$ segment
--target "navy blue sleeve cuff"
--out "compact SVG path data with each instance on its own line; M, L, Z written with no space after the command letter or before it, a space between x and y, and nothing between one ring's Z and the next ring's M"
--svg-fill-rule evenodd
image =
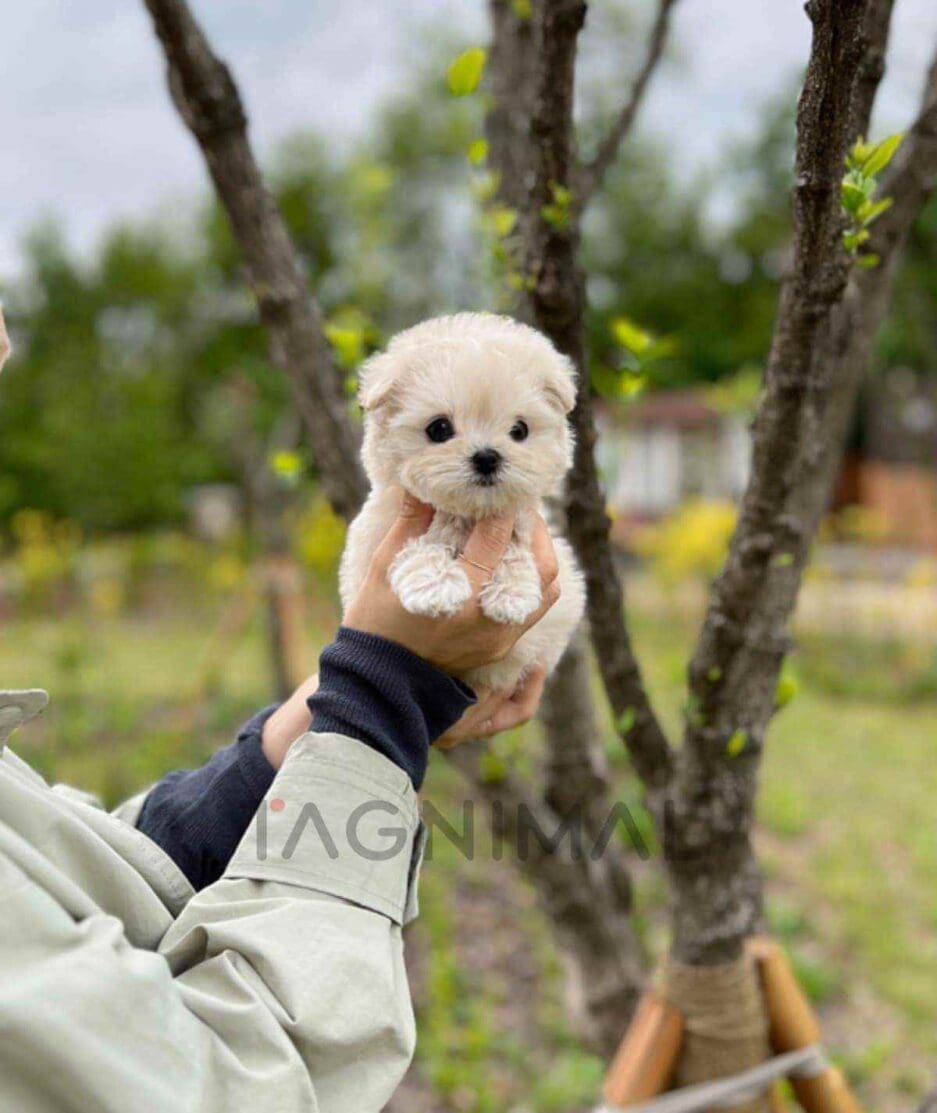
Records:
M430 745L456 723L476 699L471 689L398 644L374 635L342 627L320 657L319 686L308 702L312 718L311 730L318 733L334 732L354 737L380 752L407 772L417 790L425 777Z
M220 878L242 837L268 790L275 774L261 748L263 725L279 705L272 705L253 717L241 728L235 743L219 751L201 768L189 771L182 770L169 773L148 793L137 822L137 828L159 845L176 863L197 891Z

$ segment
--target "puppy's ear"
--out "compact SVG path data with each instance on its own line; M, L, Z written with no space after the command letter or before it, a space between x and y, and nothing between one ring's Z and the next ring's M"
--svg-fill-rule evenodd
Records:
M389 406L393 401L402 376L403 366L398 355L385 351L372 356L360 367L359 378L358 400L363 409L368 412L373 412Z
M556 354L547 369L544 387L544 392L549 402L565 414L569 414L575 406L577 389L576 372L570 360L563 356Z

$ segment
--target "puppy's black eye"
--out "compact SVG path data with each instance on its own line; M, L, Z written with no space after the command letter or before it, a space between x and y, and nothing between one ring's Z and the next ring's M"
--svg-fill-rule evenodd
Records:
M445 417L438 417L429 423L425 430L426 434L430 441L437 443L442 443L447 441L455 435L455 431L454 427L449 419Z
M518 442L524 441L529 436L529 429L527 423L522 419L518 419L512 427L509 434L512 439Z

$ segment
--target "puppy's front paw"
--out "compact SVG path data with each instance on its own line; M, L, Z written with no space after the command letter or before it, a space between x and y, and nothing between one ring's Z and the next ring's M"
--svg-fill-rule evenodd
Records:
M458 613L471 596L472 590L468 577L444 545L422 544L417 542L403 549L392 564L389 573L389 583L407 612L428 617L449 616Z
M480 593L479 602L483 613L493 621L503 624L523 624L540 606L542 595L539 575L531 552L517 548L509 550L495 570L493 577Z
M485 616L497 623L521 625L540 607L541 593L538 585L536 591L526 589L518 591L506 585L489 585L480 596L480 606Z

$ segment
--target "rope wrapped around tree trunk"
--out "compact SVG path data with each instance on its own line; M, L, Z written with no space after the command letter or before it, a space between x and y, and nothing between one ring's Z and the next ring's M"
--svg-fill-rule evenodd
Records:
M685 1021L684 1037L674 1079L675 1086L687 1086L736 1074L761 1064L772 1055L768 1038L768 1021L756 965L751 955L745 952L732 963L707 966L685 965L669 957L661 971L660 994L682 1013ZM769 1113L770 1106L767 1095L733 1106L733 1113Z

